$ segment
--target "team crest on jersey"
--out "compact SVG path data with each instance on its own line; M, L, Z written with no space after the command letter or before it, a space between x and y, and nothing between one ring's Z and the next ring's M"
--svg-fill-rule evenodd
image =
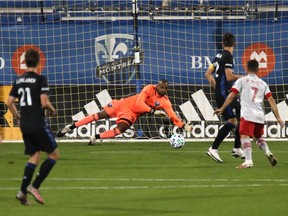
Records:
M110 34L106 35L103 35L95 38L95 54L97 66L96 69L96 76L104 79L108 83L114 82L121 83L126 83L134 75L133 70L134 72L134 54L133 50L134 44L134 36L127 34Z

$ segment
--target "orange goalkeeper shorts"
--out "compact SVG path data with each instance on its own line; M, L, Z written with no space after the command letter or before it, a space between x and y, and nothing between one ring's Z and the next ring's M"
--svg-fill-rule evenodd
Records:
M124 102L126 101L123 99L119 99L121 100L113 100L108 104L104 107L105 112L106 111L110 118L118 117L117 118L116 123L118 123L122 121L128 122L132 125L138 119L139 115L132 111L131 111L130 107L132 107L128 104Z

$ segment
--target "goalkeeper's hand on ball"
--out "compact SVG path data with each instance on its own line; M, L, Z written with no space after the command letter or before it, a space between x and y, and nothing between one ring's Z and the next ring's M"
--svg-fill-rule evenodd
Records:
M182 128L187 132L192 132L193 128L193 125L191 124L186 124L188 123L184 124Z

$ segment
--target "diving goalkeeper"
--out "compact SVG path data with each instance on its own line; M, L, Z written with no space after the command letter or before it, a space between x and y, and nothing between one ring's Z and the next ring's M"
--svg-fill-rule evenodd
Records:
M191 132L193 128L191 125L183 123L177 116L174 111L171 103L167 95L168 85L168 80L162 80L156 85L150 84L144 87L142 91L138 94L118 100L113 100L103 108L103 110L97 113L88 116L82 119L71 125L67 125L56 134L56 136L61 137L74 129L86 124L106 118L112 118L117 117L117 126L113 129L103 132L94 136L90 137L89 145L94 145L97 139L102 139L113 138L129 129L133 123L135 123L138 118L145 113L149 113L157 115L163 115L164 112L161 110L164 110L167 115L176 126L183 129L188 132Z

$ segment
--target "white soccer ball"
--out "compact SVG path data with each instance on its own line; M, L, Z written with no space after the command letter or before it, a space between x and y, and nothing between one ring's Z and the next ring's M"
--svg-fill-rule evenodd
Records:
M181 134L173 134L170 138L169 140L172 147L176 149L181 148L183 145L184 147L185 142L185 139L183 135Z

